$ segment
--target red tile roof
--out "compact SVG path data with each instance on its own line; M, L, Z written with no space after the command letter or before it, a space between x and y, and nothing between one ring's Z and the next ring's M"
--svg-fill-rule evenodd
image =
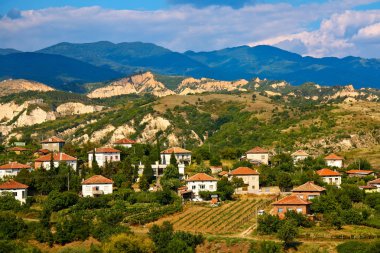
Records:
M16 162L8 162L10 163L6 164L0 166L0 170L13 169L30 169L31 167L31 166L23 164Z
M325 168L324 169L318 170L317 173L318 175L323 177L324 176L341 176L341 174L339 172L335 171Z
M302 150L299 150L291 154L291 156L308 156L308 152L307 154L306 152Z
M239 167L229 173L231 175L259 175L259 173L257 171L247 167Z
M39 149L37 152L45 154L49 154L51 151L47 149Z
M380 178L373 180L368 182L369 185L376 184L380 184Z
M229 173L226 171L220 171L222 172L218 173L219 176L223 176Z
M135 144L136 142L135 140L127 139L129 138L125 138L123 139L117 140L113 143L116 144Z
M186 153L186 154L190 153L191 155L191 151L178 147L173 147L171 148L170 148L161 152L161 154L172 154L170 153L179 154Z
M28 149L27 148L19 147L14 147L7 149L10 151L27 151Z
M198 173L196 174L191 177L185 180L188 181L218 181L217 179L213 177L208 175L205 173Z
M342 157L338 156L335 154L331 154L327 156L323 159L328 160L344 160Z
M345 172L348 174L362 174L366 175L374 173L373 171L369 170L350 170Z
M108 147L104 147L102 148L95 148L95 153L119 153L122 151L112 148ZM92 151L91 151L87 153L92 153Z
M54 153L53 158L54 161L75 161L78 159L76 158L71 156L64 153ZM47 154L47 155L42 156L36 159L35 161L38 162L46 162L51 160L51 154Z
M64 143L66 142L62 139L55 136L53 136L49 138L42 141L40 142L43 143Z
M304 200L295 195L289 195L291 196L287 196L276 202L272 203L272 205L307 205L311 204L311 202Z
M29 186L26 185L13 180L8 180L10 181L5 182L1 184L0 183L0 188L1 190L6 189L27 189Z
M326 190L326 189L315 184L311 181L309 181L304 184L294 188L292 191L293 192L321 192Z
M113 182L112 180L105 177L101 175L95 175L82 182L82 184L113 184Z
M246 154L258 154L265 153L269 153L269 151L260 147L256 147L246 152Z
M377 189L377 187L375 186L370 185L366 185L364 186L359 186L360 189Z

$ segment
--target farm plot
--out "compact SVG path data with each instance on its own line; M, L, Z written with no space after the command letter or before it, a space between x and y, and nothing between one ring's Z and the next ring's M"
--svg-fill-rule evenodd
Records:
M188 208L182 213L180 215L174 216L168 219L174 226L176 230L207 233L214 234L228 234L241 232L243 229L252 225L256 222L256 209L260 208L268 202L268 199L243 199L235 201L229 203L225 203L219 207L198 206L194 205Z

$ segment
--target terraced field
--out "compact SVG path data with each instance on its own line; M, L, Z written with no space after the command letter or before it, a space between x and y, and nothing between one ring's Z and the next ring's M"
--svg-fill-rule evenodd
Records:
M256 220L256 210L264 207L269 204L268 199L243 199L222 204L220 207L200 206L201 205L191 204L186 208L184 212L166 219L164 220L169 220L174 226L176 230L207 233L212 234L227 234L238 233L255 224Z

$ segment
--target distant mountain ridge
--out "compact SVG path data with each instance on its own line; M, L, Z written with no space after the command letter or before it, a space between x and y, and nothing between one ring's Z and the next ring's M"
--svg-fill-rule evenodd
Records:
M312 82L328 86L353 84L356 88L365 87L380 88L380 59L366 59L355 57L336 58L332 57L318 58L306 57L270 46L260 46L252 47L244 46L229 48L207 52L198 52L188 51L184 53L179 53L151 43L135 42L113 43L105 41L100 42L76 44L64 42L42 49L33 54L24 53L10 54L1 56L0 49L0 79L13 78L23 78L43 82L59 89L80 91L84 92L83 84L87 82L97 82L124 77L134 73L148 71L165 75L171 75L190 76L196 78L203 77L229 81L241 79L250 80L255 77L266 78L272 80L283 80L294 85L298 85L308 82ZM33 62L33 68L29 70L27 64L13 64L11 68L5 61L1 61L2 57L18 58L18 61ZM54 65L51 61L46 65L61 66L53 71L47 71L42 67L48 56L53 57L61 56L66 58L54 58ZM76 60L75 65L87 64L80 67L72 68L72 64L67 64L68 59ZM80 74L82 69L87 69Z

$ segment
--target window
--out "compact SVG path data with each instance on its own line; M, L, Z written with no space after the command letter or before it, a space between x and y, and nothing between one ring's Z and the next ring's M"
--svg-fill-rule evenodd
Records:
M316 196L317 195L309 195L308 198L308 200L314 199Z
M252 189L255 189L255 186L253 184Z
M13 192L13 196L16 197L17 197L18 193L17 195L17 192Z
M196 189L196 185L193 185L192 188L194 191Z
M22 191L22 199L25 199L25 191Z
M329 184L332 184L332 178L329 178Z
M209 185L209 188L210 190L213 189L213 185Z
M261 155L261 159L264 160L265 159L265 155Z
M200 189L205 189L205 185L200 185Z
M115 156L115 160L118 160L118 156Z
M283 208L278 208L278 213L282 213L283 212Z
M293 211L293 208L287 208L287 211Z
M298 195L299 198L304 199L304 196L302 195Z
M296 209L297 213L302 213L302 208L298 208Z

